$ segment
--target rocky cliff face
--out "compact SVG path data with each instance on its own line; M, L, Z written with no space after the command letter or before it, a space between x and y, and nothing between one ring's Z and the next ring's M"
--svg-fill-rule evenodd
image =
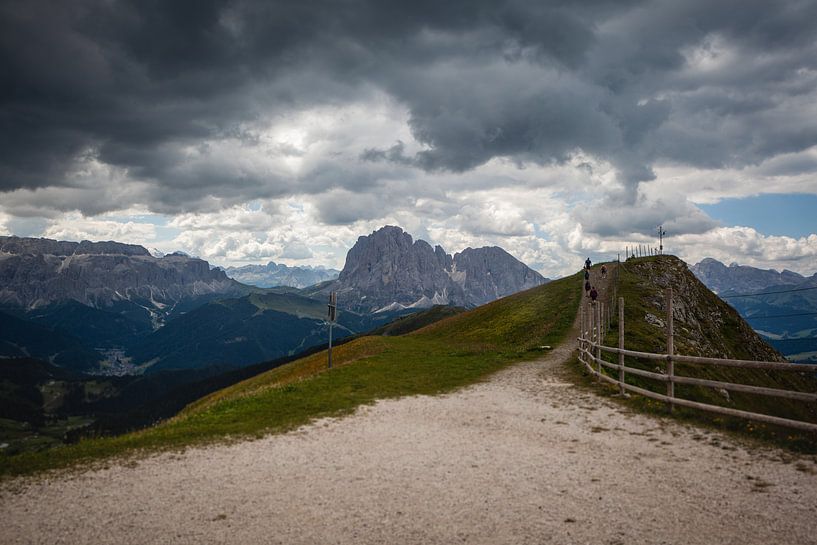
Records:
M795 285L804 282L805 278L800 274L786 270L779 272L772 270L765 270L747 266L742 266L735 264L728 266L712 258L706 258L697 264L690 267L691 272L708 287L717 293L722 293L729 290L740 292L751 292L773 286Z
M265 265L248 265L240 267L229 267L225 269L227 276L245 284L267 288L267 287L286 286L298 288L303 288L327 281L337 279L339 271L322 267L289 267L283 264L277 264L271 261Z
M407 307L426 308L436 304L447 304L470 307L477 306L515 292L542 284L547 280L500 248L468 249L452 257L439 246L433 247L423 240L413 240L411 236L398 227L386 226L368 236L361 236L347 255L346 263L336 282L321 289L321 293L336 290L344 307L360 311L394 310Z
M482 304L516 292L524 290L540 285L546 281L541 275L514 258L500 247L484 247L476 249L467 248L463 252L455 254L453 258L453 272L452 277L456 278L458 273L463 275L460 284L469 299L478 304Z
M245 292L238 284L231 280L220 270L211 270L206 261L177 254L166 255L160 259L152 257L146 249L140 246L109 242L94 243L85 241L79 243L15 237L0 237L0 305L27 308L39 308L59 301L74 300L95 308L109 307L119 301L136 301L140 304L161 310L186 298L212 294L236 295Z

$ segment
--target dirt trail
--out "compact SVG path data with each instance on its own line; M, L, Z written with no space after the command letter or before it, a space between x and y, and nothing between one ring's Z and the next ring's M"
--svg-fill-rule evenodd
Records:
M467 543L716 544L817 543L814 515L817 505L817 465L811 457L798 457L773 449L752 450L723 435L632 412L567 382L563 364L574 356L572 339L534 362L515 365L474 386L440 397L419 396L379 402L343 419L324 419L294 432L240 444L191 449L182 454L165 454L78 475L6 485L0 494L0 543L304 543Z

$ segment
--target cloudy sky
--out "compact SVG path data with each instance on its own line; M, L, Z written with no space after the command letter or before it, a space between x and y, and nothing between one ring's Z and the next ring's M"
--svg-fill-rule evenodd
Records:
M817 1L700 0L559 2L536 0L503 2L414 0L258 1L1 0L0 9L0 233L74 240L120 240L168 251L180 249L223 265L271 261L340 267L355 238L390 223L453 252L469 247L498 244L549 277L577 270L586 255L611 258L628 243L654 244L659 223L667 230L666 248L692 263L704 257L813 274L817 269Z

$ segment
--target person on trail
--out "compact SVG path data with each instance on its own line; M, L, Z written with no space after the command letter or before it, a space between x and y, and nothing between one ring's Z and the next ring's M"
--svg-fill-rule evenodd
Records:
M593 304L595 304L596 300L598 296L598 293L595 287L592 287L590 291L590 296Z
M589 272L589 270L591 267L591 261L589 257L588 257L585 262L585 267Z
M585 283L585 288L586 296L589 296L589 293L591 289L591 286L588 280Z
M585 270L584 277L586 281L589 281L590 275L589 270Z
M601 270L601 277L604 279L606 279L607 274L607 270L605 265L602 265Z

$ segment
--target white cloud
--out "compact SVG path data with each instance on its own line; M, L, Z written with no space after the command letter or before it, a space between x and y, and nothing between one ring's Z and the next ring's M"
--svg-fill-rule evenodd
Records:
M802 193L817 194L817 145L801 152L780 155L753 166L744 168L702 169L685 166L666 164L657 165L656 169L657 180L641 186L647 194L656 197L663 194L681 195L694 204L714 204L725 198L738 198L769 193Z
M732 262L761 268L790 269L805 275L814 274L817 269L817 233L797 239L785 236L772 236L764 235L749 227L720 227L706 233L685 235L666 239L666 248L691 264L696 263L706 257L712 257L728 264Z
M213 212L191 213L180 214L172 218L168 225L183 231L207 231L216 229L223 232L266 232L275 225L275 217L280 214L280 204L274 201L253 202L234 206Z
M70 213L52 222L43 232L42 236L53 239L78 241L82 240L103 241L111 240L121 242L136 244L149 244L156 239L156 229L153 224L130 221L125 222L87 218L77 213Z
M1 211L0 212L0 235L14 235L9 228L8 223L11 219L11 216Z

